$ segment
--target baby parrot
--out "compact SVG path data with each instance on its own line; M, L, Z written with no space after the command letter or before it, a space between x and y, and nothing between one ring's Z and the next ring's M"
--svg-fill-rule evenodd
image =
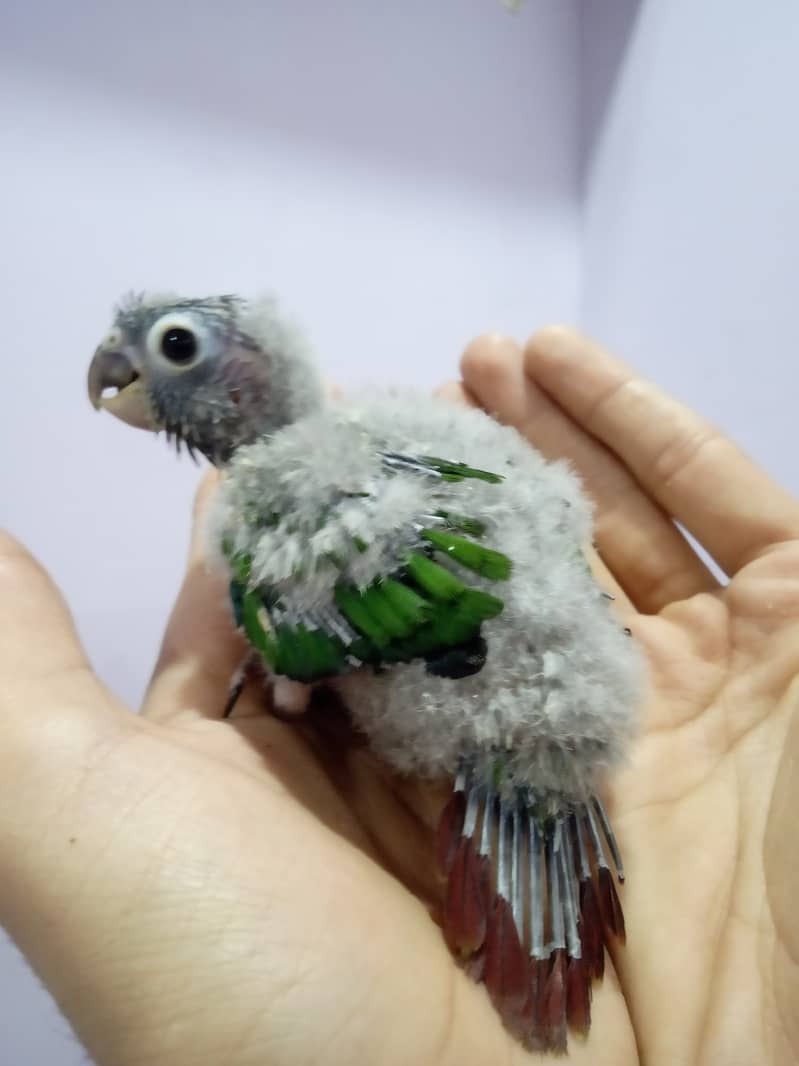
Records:
M603 976L606 946L626 935L615 880L624 878L619 850L599 793L609 773L622 762L635 728L643 681L642 657L592 576L582 548L591 540L591 509L567 464L547 461L516 432L482 413L402 390L369 391L346 404L327 404L316 367L299 332L283 316L273 298L147 296L126 298L89 366L88 389L92 404L137 427L160 431L223 470L210 524L215 557L228 573L232 616L275 685L275 699L286 709L302 709L307 684L322 683L337 690L372 749L396 771L453 784L437 833L443 887L442 923L446 943L471 975L484 984L507 1028L530 1049L565 1052L568 1030L588 1034L593 981Z

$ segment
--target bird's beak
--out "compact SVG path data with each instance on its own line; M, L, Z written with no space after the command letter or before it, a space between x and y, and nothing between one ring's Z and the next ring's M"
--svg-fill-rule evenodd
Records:
M97 410L104 409L116 417L134 427L151 430L156 429L156 421L146 390L132 358L123 351L101 347L96 350L89 369L87 384L90 401Z

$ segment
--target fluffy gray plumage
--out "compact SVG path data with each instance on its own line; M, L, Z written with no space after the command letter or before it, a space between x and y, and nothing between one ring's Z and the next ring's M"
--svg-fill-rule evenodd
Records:
M487 775L501 752L508 783L534 783L537 793L577 799L596 788L598 777L619 762L633 729L641 679L639 653L597 588L581 550L590 542L591 513L576 479L564 463L547 463L515 430L499 425L480 411L461 409L408 391L388 394L367 393L344 408L315 413L237 452L227 471L212 514L212 540L219 546L225 538L253 556L255 582L280 586L298 615L333 608L333 587L343 572L361 586L392 570L404 550L415 547L418 521L440 509L458 511L481 520L487 528L481 540L513 559L512 577L498 589L506 603L502 614L483 626L489 654L480 673L461 679L430 676L423 661L396 665L376 674L366 668L343 676L335 683L375 750L398 770L431 775L454 774L462 757L472 756ZM386 470L377 456L380 450L448 457L504 475L499 486L476 480L454 483ZM292 514L291 531L255 528L241 515L274 511ZM369 499L354 495L319 529L319 520L343 495L367 490ZM354 536L366 542L366 551L353 550Z
M479 776L502 757L506 783L534 783L538 794L577 798L594 789L599 776L617 763L633 730L641 683L641 658L592 579L582 550L591 540L591 512L575 476L564 463L548 463L513 429L501 426L481 411L462 409L409 391L367 392L343 407L323 408L320 378L301 332L284 318L272 296L248 302L234 295L191 300L169 293L131 296L117 308L111 332L96 353L89 383L93 401L135 424L168 431L226 467L212 516L212 538L221 566L223 540L253 558L253 582L279 589L290 619L333 619L338 632L352 634L333 606L333 588L343 575L361 588L393 570L438 509L460 513L485 523L484 543L510 557L514 570L501 588L473 574L469 581L502 596L505 610L482 627L489 651L481 672L459 679L433 676L422 661L351 671L335 682L376 751L397 769L435 775L455 772L463 756L472 756ZM499 485L472 479L454 483L384 464L380 452L439 456L502 474ZM174 327L192 330L197 347L193 358L173 360L164 339ZM109 358L115 361L111 382L135 380L109 400L99 398ZM136 419L125 416L126 397L136 393ZM116 378L120 358L131 373ZM274 512L284 516L278 527L269 520Z
M589 572L584 550L591 540L592 510L566 463L545 461L515 430L500 426L485 414L403 391L365 393L340 407L324 408L318 375L301 336L282 318L273 299L249 302L230 296L193 300L170 296L135 298L118 309L111 332L95 353L87 378L91 401L132 425L161 431L201 451L224 472L209 520L215 562L230 574L232 611L261 657L287 676L275 678L275 705L301 710L305 690L296 680L322 678L337 688L375 752L398 771L455 779L437 836L440 868L446 880L441 927L450 947L484 982L504 1022L530 1049L564 1052L567 1028L588 1033L592 983L603 975L605 946L624 938L624 919L609 865L624 879L620 853L599 793L604 776L621 762L635 726L643 685L642 657Z

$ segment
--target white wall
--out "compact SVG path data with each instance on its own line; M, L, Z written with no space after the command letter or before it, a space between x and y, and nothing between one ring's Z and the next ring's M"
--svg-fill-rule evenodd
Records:
M127 288L165 286L200 292L274 287L308 324L330 374L341 381L391 378L428 385L454 374L460 349L474 332L499 327L525 334L536 321L575 318L578 302L577 4L571 0L538 0L514 18L495 0L414 0L376 5L372 0L196 3L31 0L0 9L0 122L3 163L0 172L0 300L3 322L0 521L26 540L64 587L96 667L118 692L135 703L145 683L182 570L195 468L171 458L162 444L92 412L85 397L84 372L115 299ZM0 961L0 1066L24 1063L61 1066L85 1061L26 972L7 949Z
M138 695L178 574L193 467L178 467L160 444L90 411L84 393L85 364L108 319L112 302L129 287L166 285L190 292L276 288L307 323L331 375L340 380L397 378L429 385L453 373L461 346L475 331L500 325L522 332L542 317L574 315L577 299L575 17L571 5L554 0L519 18L480 0L388 5L380 20L370 2L245 5L194 4L196 19L186 32L181 5L83 3L63 6L54 0L4 12L0 122L5 134L1 231L8 254L1 262L8 389L35 406L14 405L3 431L18 455L2 472L2 518L32 542L63 581L99 667L127 697ZM70 479L51 477L61 459L71 463ZM163 520L153 524L151 511L162 503Z
M799 491L799 467L795 447L796 399L799 388L799 142L797 138L797 101L799 97L799 5L788 0L697 0L643 1L636 19L634 4L626 0L628 41L600 127L591 131L585 201L583 324L601 339L730 432L783 483ZM606 50L591 43L607 30L603 3L584 0L584 90L607 83Z

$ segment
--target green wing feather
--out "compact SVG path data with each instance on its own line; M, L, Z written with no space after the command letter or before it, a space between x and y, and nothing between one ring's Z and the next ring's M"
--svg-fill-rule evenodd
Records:
M334 590L335 607L344 626L319 623L284 624L275 590L250 586L251 561L246 555L233 553L230 545L223 545L231 566L230 592L235 621L275 673L306 683L334 676L361 664L379 666L425 658L431 671L449 676L463 676L481 667L480 637L482 623L502 613L503 599L469 583L472 574L497 582L506 581L511 575L512 561L504 554L478 542L485 532L484 524L468 516L438 510L442 525L420 530L421 546L397 561L396 569L361 590L343 580ZM474 477L489 483L501 482L501 476L464 465L430 457L391 456L392 465L429 473L451 482Z

